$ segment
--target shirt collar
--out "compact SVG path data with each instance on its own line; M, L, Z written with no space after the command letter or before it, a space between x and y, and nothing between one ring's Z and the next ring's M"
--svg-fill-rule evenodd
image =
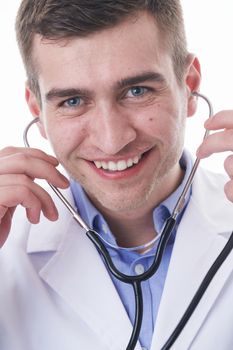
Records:
M164 224L167 218L171 215L178 200L183 190L189 176L191 172L193 164L193 161L191 156L188 151L184 151L181 158L179 163L181 168L184 172L184 176L181 183L174 192L156 207L153 212L153 218L156 231L159 232L161 231ZM191 189L187 194L185 200L183 208L177 220L179 224L179 222L183 214L189 200L191 193Z
M95 217L100 216L102 216L99 212L94 206L88 197L86 193L80 184L74 180L71 180L70 185L72 193L73 194L77 210L84 221L85 222L87 223L89 227L93 229L93 225L95 220Z

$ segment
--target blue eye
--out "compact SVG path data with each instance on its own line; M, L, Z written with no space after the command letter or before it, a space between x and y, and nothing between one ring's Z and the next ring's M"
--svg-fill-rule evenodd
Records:
M139 97L145 94L146 91L147 93L147 89L143 87L137 86L132 88L129 91L133 97Z
M80 106L81 102L81 99L79 97L76 97L69 99L63 104L66 105L68 107L76 107Z

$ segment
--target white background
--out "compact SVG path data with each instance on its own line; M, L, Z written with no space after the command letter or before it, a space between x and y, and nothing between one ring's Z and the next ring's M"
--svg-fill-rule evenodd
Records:
M198 56L202 67L202 87L201 91L211 99L215 111L223 109L233 109L232 87L233 77L233 44L232 40L233 26L233 0L225 0L182 0L188 41L189 50ZM0 62L0 95L1 99L0 108L1 127L0 128L0 148L10 145L15 145L19 146L23 145L22 140L22 133L25 125L31 118L24 99L24 88L25 74L16 44L14 29L14 24L16 13L20 0L11 0L5 2L0 11L0 43L1 47ZM201 142L203 132L202 125L207 116L207 110L200 102L200 106L195 118L188 119L187 128L186 146L195 154L195 150ZM217 171L223 171L223 160L227 155L215 155L202 162L204 166ZM33 137L33 146L42 147L39 136L35 143L35 139Z

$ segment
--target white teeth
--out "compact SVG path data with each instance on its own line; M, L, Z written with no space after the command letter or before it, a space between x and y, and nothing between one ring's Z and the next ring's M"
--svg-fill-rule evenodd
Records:
M108 168L108 164L105 162L101 162L101 165L103 169L107 170Z
M140 156L135 156L134 158L130 158L127 160L121 160L117 162L111 161L108 162L104 161L94 161L95 166L99 169L102 168L105 170L114 171L121 171L125 170L130 167L131 167L135 164L138 164L141 158L141 154Z
M134 164L132 159L129 159L127 162L127 166L130 167Z
M116 171L117 169L117 164L112 161L108 162L108 169L112 171Z
M126 169L127 169L127 162L123 160L118 162L117 163L117 169L118 171L122 171Z
M96 160L95 165L98 169L101 168L101 162L97 161Z

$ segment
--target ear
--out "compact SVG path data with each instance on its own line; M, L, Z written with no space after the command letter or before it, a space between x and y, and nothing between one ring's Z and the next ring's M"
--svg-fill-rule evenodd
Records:
M44 126L42 120L42 113L41 104L35 94L29 87L27 83L26 82L25 89L25 98L28 105L30 111L34 118L39 118L39 119L38 123L36 123L43 138L44 137L46 140L47 138Z
M195 114L197 107L197 97L192 95L192 92L196 91L200 91L199 90L201 79L201 70L199 61L197 57L191 54L189 54L187 58L188 62L188 66L185 79L186 86L188 98L188 107L187 112L188 110L188 116L192 116Z

